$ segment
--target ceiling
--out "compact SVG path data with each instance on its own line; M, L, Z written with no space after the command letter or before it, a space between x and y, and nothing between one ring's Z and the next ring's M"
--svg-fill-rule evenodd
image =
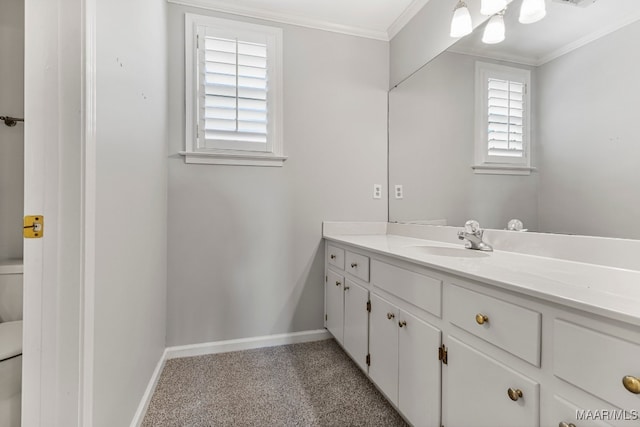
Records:
M298 25L388 41L430 0L170 0L171 2L195 6L200 6L219 11Z
M544 19L534 24L524 25L518 22L519 10L522 0L515 0L508 7L505 16L506 40L496 45L488 45L481 42L484 24L470 35L461 39L449 51L472 54L480 56L511 61L536 66L540 65L631 23L640 19L640 0L596 0L585 2L589 6L583 7L563 3L558 0L547 0L547 14Z

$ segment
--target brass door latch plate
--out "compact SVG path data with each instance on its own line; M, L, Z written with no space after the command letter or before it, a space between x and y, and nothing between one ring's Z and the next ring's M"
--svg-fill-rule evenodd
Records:
M44 231L44 219L42 215L33 215L29 216L24 216L24 223L23 234L24 238L42 238Z

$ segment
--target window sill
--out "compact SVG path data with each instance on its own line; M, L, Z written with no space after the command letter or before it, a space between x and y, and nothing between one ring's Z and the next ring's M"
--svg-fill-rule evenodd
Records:
M185 157L185 163L190 164L230 165L241 166L277 167L282 167L287 158L286 156L279 156L271 154L244 154L212 152L193 152L181 151L179 154Z
M506 165L508 164L501 165L495 164L493 165L485 164L483 165L473 165L472 168L475 174L507 175L529 175L537 170L536 168L527 166L515 165Z

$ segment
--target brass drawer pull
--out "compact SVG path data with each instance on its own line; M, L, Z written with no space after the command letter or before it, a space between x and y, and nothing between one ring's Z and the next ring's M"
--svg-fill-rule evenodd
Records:
M336 286L340 286L341 284L341 282L337 281L336 282Z
M509 388L507 393L509 397L512 401L518 401L520 397L521 399L523 396L523 394L521 390L519 389L515 389Z
M628 376L623 377L622 382L625 388L630 392L636 394L640 394L640 378L628 375Z
M407 325L407 322L403 320L404 321L399 321L398 326L399 324L400 329L401 328Z
M336 259L336 255L335 254L331 254L330 257L332 259Z
M351 263L351 268L357 268L358 264L356 262L352 262L354 263Z
M475 317L477 324L482 325L486 323L488 323L489 319L488 316L484 315L485 314L478 313Z
M387 318L390 320L394 318L395 316L395 314L393 313L387 313Z
M559 423L559 427L576 427L576 425L572 423L567 423L563 421Z

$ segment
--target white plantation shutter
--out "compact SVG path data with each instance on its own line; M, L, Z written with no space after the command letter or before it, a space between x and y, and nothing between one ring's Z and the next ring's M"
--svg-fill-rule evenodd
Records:
M218 148L236 150L269 151L268 134L268 102L269 94L266 40L262 42L245 41L241 39L207 35L206 27L198 35L199 98L198 103L199 118L198 145L202 148Z
M487 134L488 142L487 147L489 156L520 157L524 157L523 121L525 105L524 101L525 83L493 78L488 78L488 85Z
M179 153L185 156L185 163L281 167L286 160L282 135L283 123L283 54L283 32L281 28L200 15L185 13L185 150Z
M476 120L475 161L474 170L478 173L506 173L499 170L511 170L510 174L530 173L531 168L530 159L529 129L530 115L530 97L527 90L530 85L531 74L530 70L482 62L476 62Z

